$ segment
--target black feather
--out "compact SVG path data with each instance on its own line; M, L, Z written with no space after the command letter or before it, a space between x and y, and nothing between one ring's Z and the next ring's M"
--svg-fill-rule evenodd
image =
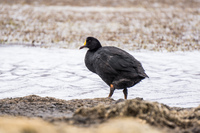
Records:
M89 49L86 54L85 59L85 63L88 69L93 72L99 75L103 81L107 83L110 87L111 83L113 85L115 89L122 89L126 88L131 87L138 83L143 79L147 77L148 77L143 68L140 62L137 60L131 55L125 51L116 47L107 46L103 47L102 47L100 43L97 39L92 37L88 37L86 40L86 46L84 46L89 48Z

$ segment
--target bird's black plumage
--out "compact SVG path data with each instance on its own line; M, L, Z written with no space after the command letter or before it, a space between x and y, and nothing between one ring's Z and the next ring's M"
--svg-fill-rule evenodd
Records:
M108 46L102 47L101 44L96 38L92 37L87 37L86 42L85 40L84 46L80 47L80 49L84 48L85 47L89 48L89 49L86 54L85 59L85 63L87 68L91 71L99 75L104 82L108 85L110 86L110 92L109 97L111 97L115 89L124 89L123 92L126 100L127 96L127 88L133 86L138 83L143 79L147 77L148 77L145 73L145 72L140 62L137 60L131 55L125 51L116 47Z

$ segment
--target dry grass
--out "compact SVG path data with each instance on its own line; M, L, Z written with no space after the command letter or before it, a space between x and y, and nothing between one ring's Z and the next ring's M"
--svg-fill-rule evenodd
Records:
M140 7L153 8L158 6L161 7L165 7L174 6L184 8L190 7L191 8L198 8L199 6L199 0L123 0L125 1L117 0L13 0L0 0L0 4L9 4L11 5L16 4L20 4L39 5L45 5L49 6L49 5L68 6L94 6L113 7Z
M200 50L200 43L199 39L200 35L200 11L198 7L200 7L200 1L188 1L182 0L178 2L174 1L164 1L151 0L139 2L139 0L133 1L118 1L112 2L101 0L98 4L102 7L94 7L94 2L90 1L86 2L83 0L78 3L76 2L60 0L59 2L43 0L29 1L18 0L12 3L8 0L6 1L0 1L1 5L0 6L0 43L31 43L34 41L46 47L54 45L65 48L77 48L84 43L84 39L88 36L93 36L98 38L103 45L111 45L131 50L146 49L156 51L185 51Z

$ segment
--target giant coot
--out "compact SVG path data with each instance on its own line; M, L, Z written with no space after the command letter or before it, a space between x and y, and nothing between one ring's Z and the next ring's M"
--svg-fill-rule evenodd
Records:
M104 82L109 86L110 86L110 92L108 97L112 96L115 89L123 89L124 97L126 99L127 99L127 95L128 93L126 88L131 87L138 83L143 79L147 77L148 77L143 68L140 62L137 60L131 55L125 51L116 47L110 46L106 46L102 47L101 44L96 38L92 37L87 37L83 46L80 47L80 49L87 47L89 49L86 54L85 59L85 64L88 69L93 72L99 75Z

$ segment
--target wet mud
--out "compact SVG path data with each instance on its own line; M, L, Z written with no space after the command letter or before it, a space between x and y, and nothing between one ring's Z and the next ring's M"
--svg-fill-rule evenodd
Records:
M164 131L177 132L200 132L200 106L193 108L175 108L164 105L156 102L152 102L146 101L141 98L139 98L128 100L118 99L120 100L115 100L107 98L83 99L76 99L67 101L50 97L41 97L34 95L29 96L16 98L8 98L0 100L0 116L6 117L11 116L22 116L30 118L42 118L43 120L53 124L64 123L70 125L74 125L80 127L90 127L97 126L108 121L117 118L119 122L124 118L131 118L138 119L151 126L159 129L164 132Z

